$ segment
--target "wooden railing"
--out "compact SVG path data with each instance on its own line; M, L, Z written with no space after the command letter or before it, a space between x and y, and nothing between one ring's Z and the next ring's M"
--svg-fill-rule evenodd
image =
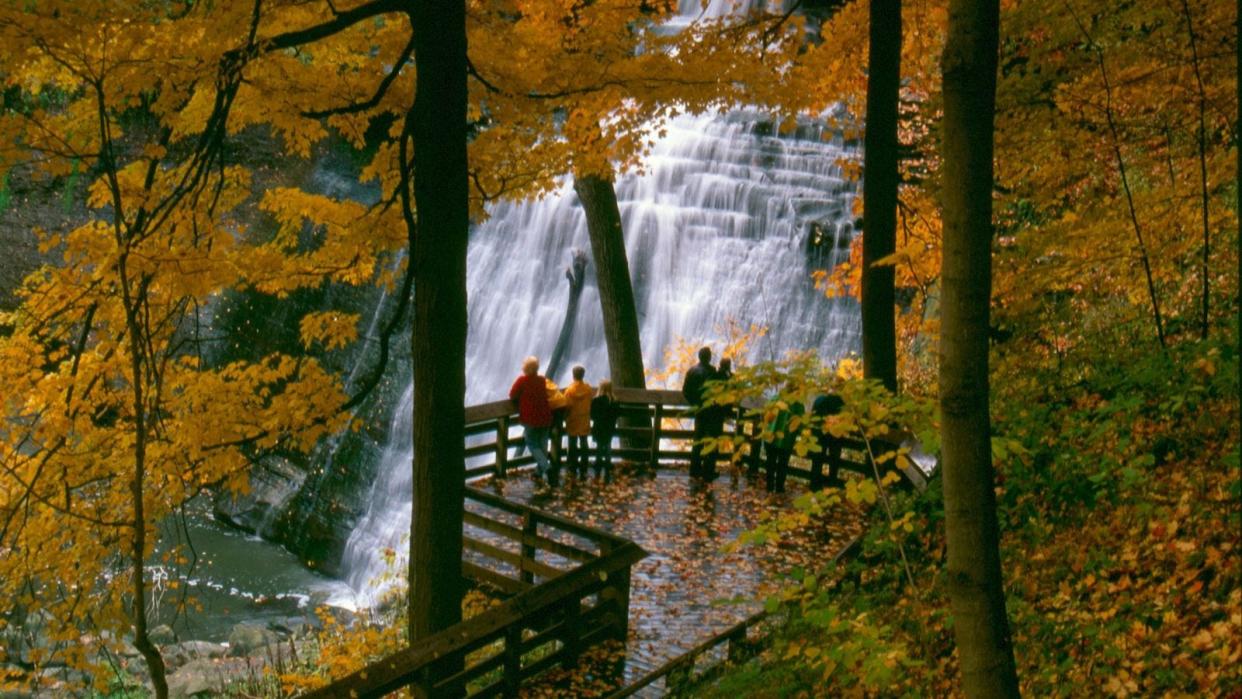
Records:
M710 683L735 666L754 656L771 641L771 632L774 628L771 613L761 610L703 641L632 682L608 695L605 699L623 699L637 694L663 680L660 696L675 697L693 693L694 689ZM832 558L829 568L835 567L844 560L857 554L865 535L856 536Z
M607 699L624 699L654 685L663 678L664 684L661 696L670 697L681 695L691 688L716 678L731 666L735 666L756 654L767 637L754 638L753 631L770 616L764 612L758 612L738 622L727 629L707 639L617 691L607 695ZM720 656L701 672L696 672L696 665L703 658L715 652Z
M554 666L572 667L584 649L607 639L626 640L628 627L631 566L647 554L633 541L467 486L463 528L462 576L511 596L497 606L303 696L310 697L378 697L407 685L419 696L516 697L524 681ZM692 426L676 422L693 415L679 391L616 389L622 407L618 435L622 442L613 455L657 467L663 461L686 460L693 435ZM530 456L509 453L521 438L513 406L508 400L466 407L467 479L500 473L534 462ZM739 659L748 644L747 633L762 616L755 616L708 640L614 696L625 696L662 677L669 687L691 681L696 659L724 644L727 658ZM759 459L759 429L739 410L726 424L726 430L742 430L747 459ZM839 468L870 472L863 443L844 439ZM809 470L791 466L790 476L811 478ZM553 443L553 454L560 456L559 438Z
M664 463L687 460L693 438L693 413L680 391L616 388L615 393L621 407L617 437L620 443L612 449L613 457L655 468ZM527 452L517 457L515 447L522 443L522 430L512 403L504 400L466 408L467 460L466 478L505 474L511 469L532 464L534 459ZM745 445L742 460L753 469L759 468L762 455L760 438L761 426L739 406L725 423L725 434L740 434ZM837 439L841 448L836 465L837 469L872 475L866 444L861 439ZM789 466L789 476L813 481L817 479L816 472L795 462ZM560 460L564 452L563 436L554 433L550 451L553 459ZM916 468L909 467L902 470L908 481L921 488L926 480ZM871 451L877 455L892 448L902 437L897 435L893 440L872 442ZM821 471L826 472L831 466L824 457Z
M573 570L580 565L609 555L628 544L628 540L547 512L509 501L495 494L467 487L463 539L463 574L474 581L490 586L506 594L519 594ZM625 589L617 589L613 592L623 601L628 601L628 575L625 575ZM616 580L613 587L621 586L622 581Z
M304 696L308 697L377 697L407 685L426 696L514 697L523 681L554 666L572 667L583 650L608 638L624 642L628 629L631 566L647 553L626 539L468 487L464 520L462 574L468 578L511 596L500 605Z
M606 554L511 598L493 608L303 696L309 699L378 697L409 685L421 696L517 697L522 682L556 665L573 666L583 649L609 638L624 638L628 601L629 568L647 553L628 540ZM454 672L434 672L436 667L462 668Z

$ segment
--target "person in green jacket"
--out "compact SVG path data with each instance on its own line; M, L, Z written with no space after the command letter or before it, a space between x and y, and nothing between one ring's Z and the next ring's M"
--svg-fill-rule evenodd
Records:
M794 424L794 416L802 417L806 412L802 402L795 401L789 404L788 408L779 410L770 422L770 430L773 436L767 447L766 489L770 492L784 493L789 463L797 434L801 427L801 420Z

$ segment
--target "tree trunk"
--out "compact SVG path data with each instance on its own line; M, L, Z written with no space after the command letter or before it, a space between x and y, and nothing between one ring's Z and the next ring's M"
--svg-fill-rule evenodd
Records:
M147 369L144 365L146 335L141 319L147 316L139 299L145 295L145 282L135 282L129 275L127 262L129 253L128 249L119 258L117 265L121 296L126 318L126 339L130 356L130 374L134 440L133 465L134 469L130 487L132 502L132 529L130 542L130 603L135 647L142 656L147 666L156 699L165 699L169 696L166 667L162 655L150 638L145 606L147 595L145 576L145 564L147 553L145 501L147 464L146 460L148 416L146 391ZM116 230L122 231L120 214L114 214ZM117 233L117 242L128 248L128 243L123 241L122 234Z
M1103 48L1095 42L1086 25L1074 11L1072 6L1067 5L1072 18L1083 37L1088 49L1094 52L1105 95L1104 114L1111 139L1111 145L1123 191L1125 195L1129 217L1136 237L1137 247L1144 273L1151 303L1158 341L1162 349L1167 352L1167 343L1162 313L1160 308L1158 291L1155 284L1151 258L1143 234L1124 157L1121 148L1122 141L1114 108L1114 92Z
M576 177L574 186L584 208L598 282L609 362L610 378L616 387L645 388L645 377L635 301L623 237L620 213L612 181L596 175Z
M900 84L900 62L902 38L901 0L870 0L870 33L866 117L864 143L864 214L862 292L862 339L864 376L880 380L891 392L897 389L894 290L894 269L892 265L875 266L875 262L895 252L898 176L898 95Z
M988 346L992 229L993 137L1000 0L951 0L947 41L942 58L944 105L942 187L943 222L942 309L939 371L943 469L947 546L947 578L964 691L967 697L1018 697L1019 691L1003 592L990 440Z
M1200 167L1200 183L1202 238L1201 261L1201 320L1200 336L1203 341L1208 338L1210 329L1210 200L1208 180L1206 135L1206 110L1207 96L1200 65L1200 58L1198 52L1198 38L1194 28L1193 17L1188 0L1182 0L1181 4L1183 9L1191 52L1193 72L1196 78L1198 122L1197 129L1198 158Z
M566 311L558 337L546 369L545 376L549 379L556 381L565 354L571 341L580 302L581 293L584 287L587 259L585 253L575 248L572 253L572 265L566 269L566 277L569 283L569 294Z
M410 591L408 622L411 642L460 622L464 584L461 577L464 480L464 413L466 328L466 259L469 219L467 156L467 87L465 11L464 0L422 0L409 3L415 39L415 63L418 79L413 107L407 118L407 134L413 140L414 195L418 217L411 262L414 266L413 393L413 514L411 522L409 571Z

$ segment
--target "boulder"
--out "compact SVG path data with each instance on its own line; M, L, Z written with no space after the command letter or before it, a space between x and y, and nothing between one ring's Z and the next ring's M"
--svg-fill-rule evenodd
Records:
M161 624L153 628L148 632L148 636L151 642L160 646L175 644L178 639L175 633L171 627L165 624Z
M251 652L250 658L262 660L269 666L274 668L279 672L311 657L317 645L312 641L287 639Z
M221 644L202 641L187 641L164 647L162 651L165 661L170 669L175 669L183 666L195 660L204 659L216 659L226 657L229 648Z
M242 623L233 627L228 637L229 655L236 657L245 656L256 650L280 641L279 634L263 626L253 623Z
M322 622L313 616L291 616L281 619L272 620L268 624L269 629L283 636L292 637L302 637L309 636L322 627Z
M196 696L212 696L224 693L225 688L235 683L262 676L266 663L260 658L225 658L223 659L203 659L193 660L170 675L168 681L170 699L183 699Z

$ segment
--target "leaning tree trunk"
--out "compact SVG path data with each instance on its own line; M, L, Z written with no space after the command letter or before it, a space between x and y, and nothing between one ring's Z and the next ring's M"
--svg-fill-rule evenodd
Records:
M898 181L898 101L902 36L901 15L901 0L870 0L870 35L864 153L864 215L862 292L862 343L864 376L880 380L891 392L897 389L894 275L894 267L890 264L876 266L875 262L895 252Z
M943 158L942 212L943 222L942 309L939 371L943 476L947 545L947 581L965 695L972 698L1020 696L1003 593L990 437L988 351L989 308L991 285L993 138L998 40L999 0L951 0L947 41L942 58L944 109L942 138Z
M417 231L413 244L414 285L413 512L410 537L408 626L411 641L421 638L460 622L463 582L461 577L464 480L464 415L466 327L466 259L469 217L467 157L467 87L465 9L463 0L422 0L410 3L415 42L415 65L419 79L402 144L412 138ZM404 203L407 226L411 224L407 199Z
M576 322L581 295L584 285L587 260L585 253L578 249L574 249L572 253L572 262L570 267L566 269L565 274L569 284L569 294L566 311L558 337L546 369L545 376L549 379L555 381L560 370L564 355L571 341Z
M621 219L613 182L597 175L576 177L574 186L584 208L599 289L611 378L614 385L622 387L645 388L645 377L635 301L623 237Z

